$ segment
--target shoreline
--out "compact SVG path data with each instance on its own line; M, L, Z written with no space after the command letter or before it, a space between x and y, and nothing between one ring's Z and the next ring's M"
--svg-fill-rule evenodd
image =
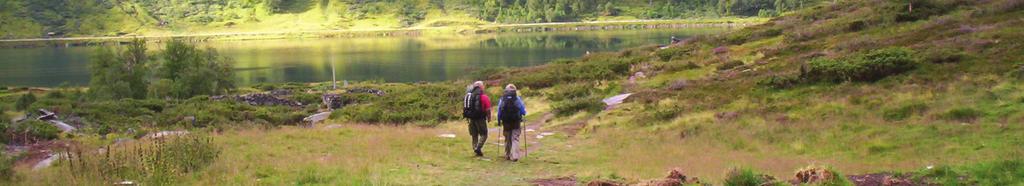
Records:
M416 36L440 34L461 35L474 35L508 33L555 32L595 31L610 30L632 30L655 29L716 27L743 27L761 23L766 21L760 18L737 18L733 19L687 19L665 20L631 20L545 23L507 24L484 25L461 28L467 26L421 27L385 29L349 30L288 31L274 32L230 32L168 35L112 36L49 38L0 39L0 49L7 48L68 47L98 45L113 42L122 42L138 38L159 41L174 39L184 39L197 42L221 41L264 40L305 38L339 38Z

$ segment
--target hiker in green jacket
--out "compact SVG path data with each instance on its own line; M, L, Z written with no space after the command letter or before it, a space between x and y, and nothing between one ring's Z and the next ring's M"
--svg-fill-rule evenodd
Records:
M524 103L517 93L517 87L513 84L507 84L504 94L499 101L497 114L499 119L499 125L502 126L505 137L505 159L517 162L520 156L518 152L519 138L521 134L521 124L523 120L523 116L527 114Z

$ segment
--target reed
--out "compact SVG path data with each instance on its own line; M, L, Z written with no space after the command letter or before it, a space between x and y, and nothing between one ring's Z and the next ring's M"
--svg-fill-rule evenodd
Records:
M72 147L65 149L62 153L63 158L57 163L60 167L59 171L66 171L71 177L71 183L115 183L125 181L129 181L133 183L146 183L159 185L173 183L179 178L186 174L198 171L213 163L221 153L221 149L212 143L212 138L206 136L188 135L189 136L169 137L141 141L136 143L113 145L109 145L94 151L88 151L84 148Z

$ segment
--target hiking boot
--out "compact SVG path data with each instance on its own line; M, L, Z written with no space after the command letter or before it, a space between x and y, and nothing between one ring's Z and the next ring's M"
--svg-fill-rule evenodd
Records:
M474 150L475 154L475 156L480 157L484 156L483 155L482 151L480 150Z

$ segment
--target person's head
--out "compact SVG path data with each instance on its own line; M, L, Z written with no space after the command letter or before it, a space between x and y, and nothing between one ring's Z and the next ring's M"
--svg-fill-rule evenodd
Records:
M517 89L517 87L513 84L508 84L505 88L506 91L516 91Z
M485 87L484 88L484 83L481 81L477 81L472 84L474 85L472 86L477 87L481 89L484 89Z

